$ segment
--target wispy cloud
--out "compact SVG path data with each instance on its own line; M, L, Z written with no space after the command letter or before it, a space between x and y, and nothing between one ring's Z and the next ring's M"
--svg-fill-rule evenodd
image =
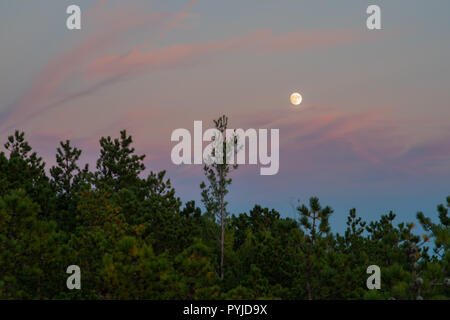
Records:
M196 4L197 0L192 0L178 12L168 14L157 12L142 12L129 6L119 6L109 10L107 1L99 1L94 9L87 14L96 16L102 23L102 28L89 35L79 44L52 60L34 79L30 87L9 109L0 123L0 131L4 132L21 126L32 119L71 101L93 94L119 81L156 70L169 69L199 63L214 56L232 51L243 50L259 51L261 52L299 50L315 47L344 44L361 39L361 35L348 31L335 31L305 32L295 31L282 34L274 34L266 29L251 34L228 39L205 42L180 44L161 47L157 46L158 42L172 29L178 26L188 15L190 9ZM151 25L157 30L156 34L148 40L136 45L129 49L117 54L112 53L104 55L116 43L121 41L131 32L147 25ZM75 91L67 89L74 80L81 87Z
M104 8L106 1L98 1L97 6L85 14L93 17L95 21L100 21L100 27L90 31L85 37L83 41L50 61L33 79L29 90L23 93L16 102L11 105L2 117L0 125L0 131L4 132L20 125L45 111L50 110L67 102L83 96L92 94L94 91L120 80L121 76L116 74L112 77L94 82L84 83L85 87L75 92L68 92L65 87L70 80L83 79L82 71L84 66L89 64L94 58L124 38L131 32L145 26L167 29L164 25L171 20L179 21L181 15L156 12L142 12L131 7L124 7L109 9ZM191 1L188 7L192 6L195 1ZM183 18L186 13L182 11Z
M358 112L342 112L342 107L334 106L314 106L303 111L297 110L275 110L262 112L257 115L243 113L234 115L232 119L237 120L238 127L271 128L276 128L280 130L280 152L281 158L280 171L289 172L302 171L315 172L324 162L336 169L354 170L355 174L361 170L372 168L385 173L396 172L410 174L436 172L450 169L446 163L450 162L450 126L445 134L437 134L424 140L421 133L411 134L408 127L412 123L404 124L397 120L396 108L390 107L384 107ZM307 166L299 165L307 161ZM340 161L332 161L339 157ZM283 163L283 159L290 159ZM342 162L344 156L347 160Z
M144 51L142 46L138 46L132 49L129 53L104 56L92 62L87 69L87 75L91 77L108 76L127 73L129 75L140 73L150 72L162 68L169 68L202 61L206 57L234 50L256 50L264 52L273 51L285 51L306 49L323 46L329 46L349 43L362 38L362 36L349 31L309 32L302 32L296 31L283 34L274 34L268 30L262 30L251 34L237 37L227 40L175 45L161 48L157 48L151 51Z

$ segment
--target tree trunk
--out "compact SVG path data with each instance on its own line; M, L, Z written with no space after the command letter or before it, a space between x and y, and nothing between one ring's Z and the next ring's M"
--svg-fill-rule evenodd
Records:
M221 199L220 211L221 227L221 239L220 243L221 247L221 251L220 270L220 279L223 280L224 278L224 235L225 231L224 224L224 216L223 203L223 199Z
M313 252L314 248L315 240L315 234L316 216L314 212L313 215L313 223L311 233L310 251L307 258L307 273L306 286L308 298L308 300L313 300L312 296L311 277L311 256Z
M313 300L312 297L312 291L309 279L309 275L307 277L306 284L306 286L308 298L308 300ZM309 274L309 271L308 273Z

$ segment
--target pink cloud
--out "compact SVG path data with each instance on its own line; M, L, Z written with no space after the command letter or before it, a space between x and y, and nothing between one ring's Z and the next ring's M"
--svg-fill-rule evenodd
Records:
M315 152L327 146L346 144L352 151L354 156L364 161L368 161L374 165L381 164L391 158L395 158L407 151L402 147L404 140L400 134L401 130L393 119L393 110L389 108L382 108L356 113L344 113L336 107L322 107L318 106L304 111L295 111L291 110L281 111L271 111L259 116L255 119L248 115L235 116L240 120L238 125L246 127L275 128L280 129L280 140L281 148L285 153L298 155L305 153L312 157Z
M119 74L129 74L150 72L160 68L169 68L188 63L197 62L206 57L216 54L240 49L270 51L284 51L304 49L350 43L350 42L361 39L362 35L347 31L313 32L304 32L296 31L279 35L275 35L266 29L252 34L221 41L175 45L156 49L147 53L141 49L145 46L138 46L132 49L129 53L104 56L93 61L87 68L86 75L91 78L103 76L111 76Z
M186 17L186 12L182 11L181 17L178 13L170 14L155 12L144 12L130 8L123 7L107 10L104 6L105 1L99 1L94 9L86 13L94 21L100 22L98 28L94 28L85 40L53 59L34 77L29 90L25 92L11 108L1 125L2 132L13 128L48 109L92 92L92 89L97 89L115 81L115 79L107 79L89 86L74 93L67 93L64 86L70 81L79 78L84 65L110 47L131 31L147 26L160 27L168 20L175 20L179 22L182 17ZM195 1L191 1L188 7L192 6Z
M99 0L95 8L86 15L95 17L97 21L101 21L101 31L94 31L84 41L52 60L33 80L29 90L23 94L11 108L8 115L3 119L0 130L5 132L21 125L51 109L81 97L93 94L99 90L127 77L165 68L171 68L200 62L209 57L234 50L270 51L275 50L287 51L325 45L334 45L360 39L358 35L345 31L301 32L296 31L278 35L265 30L248 35L221 41L173 45L159 48L151 47L150 52L144 49L163 38L167 32L181 23L188 15L189 10L196 4L197 0L192 0L179 12L168 14L153 12L145 12L121 5L109 10L106 2ZM132 31L150 25L160 30L152 40L135 46L127 52L118 54L104 54L117 42ZM76 91L68 92L72 81L83 86Z
M87 75L91 77L106 76L111 76L123 74L141 73L163 68L169 68L194 61L198 61L207 56L246 46L248 42L251 42L264 36L265 32L259 32L248 36L236 38L230 40L192 44L175 45L157 49L150 52L141 52L138 48L134 48L129 54L123 55L113 55L100 58L91 63L87 70Z

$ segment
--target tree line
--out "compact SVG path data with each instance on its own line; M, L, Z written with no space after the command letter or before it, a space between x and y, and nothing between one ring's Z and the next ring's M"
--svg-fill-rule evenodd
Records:
M329 221L333 208L322 205L316 196L297 207L298 219L283 218L277 210L256 205L249 212L231 213L227 208L227 192L232 181L228 174L234 168L226 163L205 165L205 180L200 187L203 207L192 201L182 203L165 172L151 172L145 176L144 155L136 154L131 136L122 130L118 138L104 137L100 138L100 152L95 168L79 165L82 152L69 141L62 141L57 149L55 166L48 168L26 140L23 132L17 131L4 143L5 151L0 153L0 299L450 299L449 261L450 229L450 197L437 207L437 217L432 219L421 212L417 213L417 219L426 234L416 235L414 222L394 223L394 212L383 214L378 221L363 221L354 208L348 212L346 231L342 234L332 232ZM68 265L78 265L81 270L81 290L69 290L66 285ZM368 290L366 268L377 264L381 269L381 290ZM227 128L227 117L221 117L214 123L221 132Z

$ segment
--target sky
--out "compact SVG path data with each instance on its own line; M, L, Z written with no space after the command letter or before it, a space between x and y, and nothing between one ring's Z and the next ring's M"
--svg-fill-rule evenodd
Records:
M321 0L300 1L232 0L223 1L193 0L154 1L148 0L42 0L38 1L2 0L0 4L0 137L4 142L15 129L24 130L32 146L50 166L55 163L54 157L59 141L69 139L83 151L82 161L95 166L101 136L117 137L123 128L134 137L137 154L146 154L145 165L152 171L166 170L181 199L200 201L200 183L205 180L200 165L173 165L170 155L175 143L170 141L172 131L181 127L193 131L194 120L202 120L204 128L213 127L212 120L226 113L230 128L280 129L280 167L277 175L261 176L257 165L244 165L232 174L233 182L228 199L231 213L246 212L256 204L277 209L282 216L294 218L296 204L315 196L335 210L331 223L339 231L344 231L348 211L353 208L367 220L378 220L380 215L393 210L401 221L414 221L417 210L436 217L436 206L450 194L450 82L449 1ZM82 9L82 30L68 30L66 8L74 3ZM382 30L368 30L366 8L373 3L381 7ZM298 109L288 102L291 92L300 92L304 100Z

